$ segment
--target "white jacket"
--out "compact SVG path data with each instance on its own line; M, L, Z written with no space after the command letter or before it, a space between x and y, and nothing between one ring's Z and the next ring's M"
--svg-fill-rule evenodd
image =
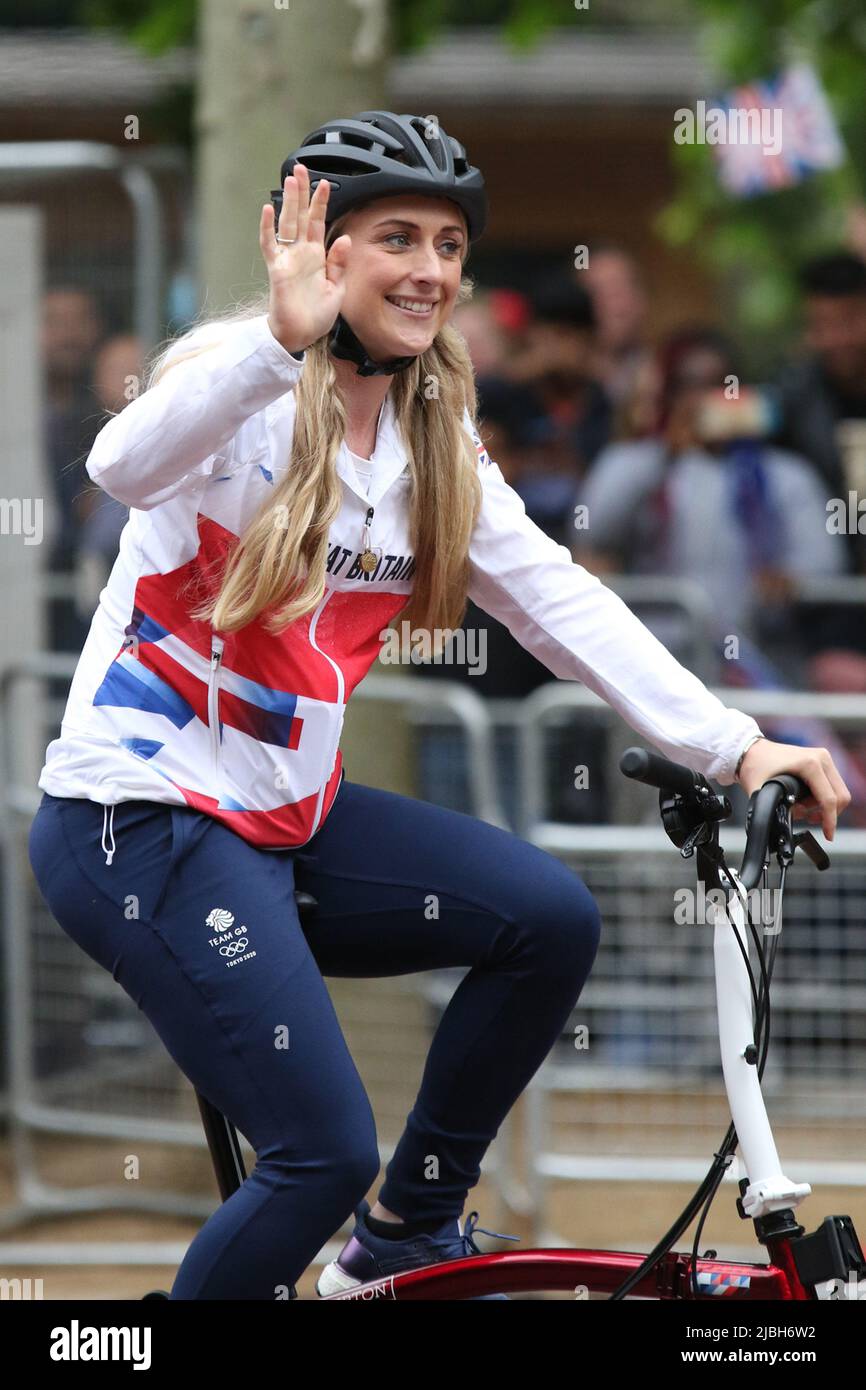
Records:
M274 637L257 621L223 638L188 613L217 575L227 547L241 533L289 464L297 383L304 366L274 339L264 315L240 323L204 326L180 350L212 337L217 346L176 366L101 429L86 463L88 476L131 510L112 571L101 597L73 679L59 738L50 743L38 786L56 796L88 798L106 806L131 798L189 805L215 817L257 847L276 849L306 844L327 816L341 780L339 742L347 699L378 656L383 629L405 605L412 588L406 452L397 431L390 392L380 415L370 495L362 493L345 444L336 461L344 498L331 532L327 590L314 612ZM463 420L476 445L484 501L471 540L471 599L496 618L557 677L581 681L616 709L630 726L666 755L728 784L745 743L759 731L755 720L725 706L671 656L617 596L536 526L485 450L467 411ZM371 545L382 557L372 575L359 568L368 509Z

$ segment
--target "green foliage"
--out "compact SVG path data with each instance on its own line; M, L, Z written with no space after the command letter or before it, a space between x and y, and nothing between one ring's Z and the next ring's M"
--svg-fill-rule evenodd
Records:
M487 26L499 29L516 48L528 47L539 41L549 29L574 22L577 12L573 0L391 0L390 9L392 41L395 51L404 52L420 49L432 40L443 27ZM154 55L178 44L192 43L195 39L198 0L67 0L68 22L95 28L109 28L121 31Z
M434 39L442 29L465 27L487 27L498 30L515 49L527 49L539 42L551 27L560 27L575 22L574 0L391 0L389 7L395 52L406 52L421 49Z
M149 53L157 55L175 46L194 43L199 0L80 0L80 23L91 28L107 28L119 30Z
M496 29L515 50L528 50L540 42L551 29L563 29L580 23L597 29L601 25L612 30L644 29L655 24L669 25L682 20L683 0L633 0L590 0L586 9L579 9L575 0L392 0L389 6L395 52L416 51L433 40L442 28L485 27Z
M866 50L866 15L861 0L721 0L687 0L687 8L699 27L699 47L720 80L720 88L770 76L793 60L808 60L818 73L837 121L848 157L844 168L813 176L798 186L745 199L730 197L717 183L711 146L673 146L678 182L677 194L657 220L656 231L673 246L690 245L704 264L717 272L732 296L741 336L750 342L754 359L766 357L793 322L795 270L808 256L843 243L847 208L862 198L866 181L866 84L863 79ZM721 93L706 93L708 101Z
M390 0L389 9L393 50L403 53L420 49L433 40L443 28L488 27L498 30L515 49L527 49L541 41L551 28L567 27L576 23L601 24L620 29L675 22L685 0L656 0L648 14L632 0L589 0L588 10L578 9L574 0ZM18 0L33 7L42 2L68 12L66 23L119 30L154 54L175 45L194 42L199 0Z

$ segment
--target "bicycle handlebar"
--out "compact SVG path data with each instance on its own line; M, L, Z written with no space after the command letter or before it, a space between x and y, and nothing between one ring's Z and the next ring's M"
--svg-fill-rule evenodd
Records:
M768 850L770 834L777 819L777 809L784 799L801 800L812 796L811 788L795 774L778 774L765 782L751 798L745 850L739 877L746 890L750 891L760 882ZM634 747L626 750L620 759L620 770L630 778L669 793L677 793L699 811L704 809L711 789L703 776L660 755L641 748ZM816 843L814 847L826 863L819 862L812 852L808 855L820 869L830 862Z
M687 796L693 793L700 780L700 774L663 756L638 747L631 747L623 753L620 762L620 770L628 777L659 789L672 791Z

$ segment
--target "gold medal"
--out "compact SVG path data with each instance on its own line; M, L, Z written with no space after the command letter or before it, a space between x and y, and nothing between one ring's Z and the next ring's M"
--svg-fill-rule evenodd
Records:
M374 550L371 545L371 537L370 524L374 515L374 509L371 505L367 511L363 528L362 544L364 548L360 558L360 565L363 572L368 575L373 573L377 568L381 558L381 548Z

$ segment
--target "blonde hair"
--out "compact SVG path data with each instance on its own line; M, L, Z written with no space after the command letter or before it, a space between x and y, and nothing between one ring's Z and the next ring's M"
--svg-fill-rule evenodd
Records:
M274 634L313 610L325 593L329 529L341 506L342 490L335 462L347 429L347 414L328 347L329 332L306 348L304 366L296 390L296 409L290 461L282 479L231 550L216 592L192 611L193 618L209 621L217 631L233 632L264 614L262 622ZM453 325L445 323L428 350L392 379L390 388L397 427L407 452L410 477L410 534L415 563L413 590L399 617L431 633L459 628L466 610L469 575L468 547L481 499L475 447L462 425L465 407L476 424L477 399L474 371L465 339ZM158 353L148 374L147 387L153 386L167 369L215 346L219 338L185 352L176 352L186 335ZM268 292L209 320L207 324L233 323L268 313ZM474 282L463 274L456 299L458 305L472 298ZM330 246L350 213L330 226L325 245Z

